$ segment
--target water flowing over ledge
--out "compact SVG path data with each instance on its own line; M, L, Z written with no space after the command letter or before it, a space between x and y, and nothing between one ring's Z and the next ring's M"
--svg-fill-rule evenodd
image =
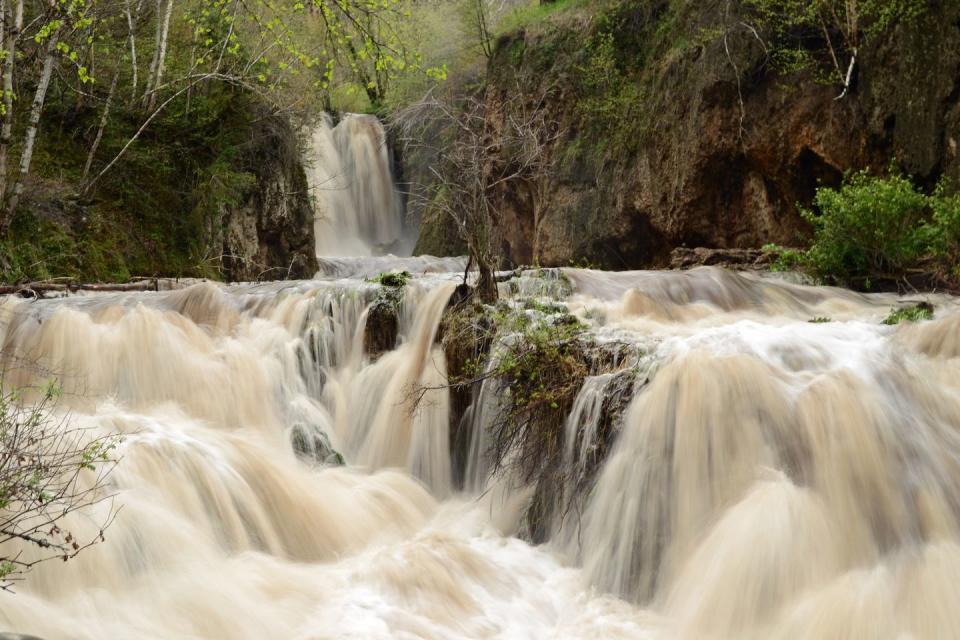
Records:
M394 181L391 156L383 126L375 116L347 113L334 127L329 116L324 117L311 133L305 160L309 188L314 202L316 249L318 257L343 256L374 256L386 254L410 256L416 239L416 230L406 226L403 199Z
M177 291L79 295L56 300L3 300L0 321L7 384L28 385L54 371L65 389L60 409L96 433L121 433L123 458L111 480L123 508L103 543L65 564L40 565L16 595L0 594L0 627L50 638L543 638L847 638L945 637L960 625L955 579L960 569L960 310L955 299L930 295L937 319L912 325L883 325L891 308L919 300L803 286L706 267L684 272L529 271L500 284L506 302L481 312L497 323L482 370L465 389L450 388L451 322L462 264L425 260L403 266L415 276L402 288L370 280L387 262L341 261L325 280L226 286L202 283ZM501 418L525 387L500 374L535 331L576 321L562 356L582 363L568 404L523 415L562 415L540 441L542 421L510 426ZM96 525L96 514L77 513L68 524L79 532ZM372 352L370 331L388 327L383 352ZM371 323L386 308L396 313L394 323Z

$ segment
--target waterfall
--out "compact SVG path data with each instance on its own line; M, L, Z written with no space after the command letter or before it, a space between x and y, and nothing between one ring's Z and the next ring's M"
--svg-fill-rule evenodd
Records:
M25 399L54 372L63 392L56 410L66 425L121 438L118 463L106 486L119 510L103 541L68 561L38 564L11 593L0 593L0 630L34 634L47 640L121 638L850 638L953 637L959 627L960 491L960 303L947 295L930 295L937 319L903 327L881 324L892 307L916 302L889 294L866 295L708 268L682 272L604 272L575 269L528 272L501 284L502 302L488 314L502 324L467 394L468 409L457 416L448 379L444 317L460 278L459 265L434 262L400 289L367 279L383 258L335 261L341 272L313 281L237 285L193 284L173 291L77 295L55 300L0 300L0 356L6 388L24 388ZM503 407L517 390L497 373L532 322L569 322L568 313L579 319L585 371L543 457L557 466L530 480L518 472L526 448L507 451L508 466L491 464ZM82 537L95 533L109 504L69 514L62 526ZM0 556L36 554L37 549L7 539ZM529 510L538 500L547 521L533 530ZM386 349L372 350L369 331L395 330L377 339ZM456 454L458 430L469 436ZM387 307L391 322L373 321Z
M403 203L394 181L386 134L380 121L374 116L347 113L335 127L326 113L310 136L306 161L309 188L315 204L315 229L317 257L370 256L386 254L410 255L413 245L412 235L405 230Z

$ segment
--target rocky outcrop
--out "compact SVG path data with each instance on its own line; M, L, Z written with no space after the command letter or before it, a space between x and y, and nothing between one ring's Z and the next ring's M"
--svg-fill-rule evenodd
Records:
M295 133L287 119L270 114L264 114L254 122L251 132L253 142L248 153L240 162L257 178L235 206L222 206L222 215L211 242L214 247L222 246L224 275L228 280L239 281L270 280L313 277L317 269L312 205Z
M692 248L678 247L671 252L669 266L673 269L687 269L699 266L719 266L735 270L758 269L767 269L778 257L779 252L756 249L714 249L703 247Z
M12 228L10 242L0 243L0 280L11 284L46 280L113 283L148 277L192 277L232 280L278 279L312 277L316 272L313 214L296 132L285 115L276 114L256 96L234 93L228 100L216 95L221 87L213 91L192 116L156 118L88 194L75 164L84 160L91 142L85 134L97 129L101 109L73 110L74 100L65 98L52 101L38 143L37 159ZM119 114L105 137L105 144L95 161L95 172L119 152L129 118ZM139 113L128 116L139 122Z
M674 248L756 249L769 242L796 246L809 231L796 206L809 204L819 184L836 185L847 170L869 167L882 170L893 161L927 187L945 173L960 180L960 4L946 0L931 2L916 23L897 26L862 50L852 91L837 101L838 87L818 82L807 71L787 76L774 71L766 49L752 30L742 26L739 2L640 2L625 0L606 13L576 8L501 38L488 67L485 92L489 122L494 134L516 92L543 103L564 133L551 150L554 175L534 251L533 189L519 181L498 192L497 243L505 265L586 263L605 268L667 266ZM457 248L444 222L427 220L421 235L420 251L442 255ZM609 39L613 57L596 61L604 52L601 37ZM508 160L501 149L492 162Z
M380 297L369 307L364 328L364 351L375 359L395 347L399 332L399 312L398 303Z

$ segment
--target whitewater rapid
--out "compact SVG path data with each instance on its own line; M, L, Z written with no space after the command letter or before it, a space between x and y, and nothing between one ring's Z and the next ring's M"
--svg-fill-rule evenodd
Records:
M451 447L450 398L437 325L461 275L412 261L417 274L403 290L397 347L376 358L364 349L364 325L381 289L362 264L340 261L326 279L242 286L202 283L169 292L83 295L56 300L3 300L0 333L7 385L37 384L40 372L55 371L64 391L59 410L96 434L122 434L121 459L109 481L120 509L103 542L67 562L39 564L13 594L0 594L0 629L58 638L937 638L957 637L960 558L960 308L947 296L862 295L707 268L684 272L609 273L564 269L564 287L533 273L502 283L500 292L515 304L528 297L561 306L580 318L595 341L630 345L632 356L590 372L564 425L564 463L576 467L598 436L601 406L619 372L637 370L613 443L579 509L554 518L545 544L521 540L523 515L532 490L490 473L482 440L501 389L485 382L475 393L468 480L461 488ZM891 308L922 299L934 303L937 319L913 325L884 326ZM94 532L102 513L71 514L70 528Z

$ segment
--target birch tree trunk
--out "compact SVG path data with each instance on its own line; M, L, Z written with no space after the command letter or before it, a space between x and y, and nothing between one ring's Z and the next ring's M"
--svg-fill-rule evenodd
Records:
M160 47L160 43L162 36L162 21L161 16L163 4L163 0L157 0L155 13L156 27L154 49L149 68L148 76L142 99L142 107L146 108L149 95L153 85L159 56Z
M132 67L131 91L132 99L136 99L138 84L138 68L135 35L135 21L134 16L131 10L131 0L126 0L125 5L125 10L128 27L128 37L131 55L131 69ZM139 3L137 7L139 15Z
M0 138L0 209L5 197L7 174L7 156L8 140ZM6 0L0 0L0 52L2 52L0 60L7 55L7 38L8 18L7 20L8 9ZM0 83L0 95L3 99L0 103L3 107L4 116L2 120L6 120L5 115L8 109L5 97L5 83ZM0 68L1 69L0 76L5 78L7 65L3 64Z
M167 4L164 21L160 52L154 86L154 91L151 95L149 101L149 109L153 109L156 105L157 97L156 89L162 84L162 80L165 69L165 60L168 43L168 36L170 23L173 11L173 0L167 0Z
M59 38L59 30L51 34L47 43L47 47L41 75L31 108L30 117L20 161L19 172L13 184L5 218L0 229L0 237L5 236L17 207L24 188L24 181L29 173L37 133L47 91L52 74L56 53L56 48Z
M161 25L159 14L158 18L157 47L154 54L147 90L144 96L144 105L149 110L154 110L157 101L156 90L161 84L165 66L165 59L168 41L169 28L173 10L173 0L167 0L166 6ZM161 4L158 1L158 12Z
M17 40L23 25L23 0L15 0L16 4L12 6L8 5L4 1L4 21L3 38L5 57L2 72L3 79L2 86L4 111L2 127L0 127L0 238L5 237L10 223L6 211L9 175L8 162L13 129L14 73Z
M119 75L119 69L114 74L99 124L97 133L88 154L85 164L81 180L85 181L88 175L97 150L102 139L103 134L108 121L111 107L118 81Z

